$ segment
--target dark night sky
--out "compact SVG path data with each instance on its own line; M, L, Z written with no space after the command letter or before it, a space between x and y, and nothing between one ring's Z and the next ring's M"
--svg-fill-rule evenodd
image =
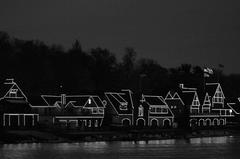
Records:
M6 31L12 36L28 40L35 39L40 39L50 44L57 43L69 48L75 39L79 39L85 50L98 46L108 48L119 56L123 54L125 46L130 46L136 49L140 57L147 57L155 59L163 66L168 67L174 67L184 63L189 63L203 66L216 67L220 63L225 65L224 73L240 73L240 64L239 60L240 54L240 1L224 0L168 0L164 1L160 0L37 0L8 0L0 2L0 30Z

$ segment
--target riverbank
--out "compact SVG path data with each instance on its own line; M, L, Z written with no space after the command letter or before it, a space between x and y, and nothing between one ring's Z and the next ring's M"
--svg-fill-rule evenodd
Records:
M167 129L163 130L133 130L125 131L121 130L117 131L88 131L66 130L58 130L53 131L47 130L6 130L1 133L0 140L0 144L9 143L62 143L81 142L102 141L133 141L152 140L175 139L187 139L201 137L229 136L235 135L240 136L240 130L226 129L222 129L214 130L210 129L185 131L186 130L174 129Z

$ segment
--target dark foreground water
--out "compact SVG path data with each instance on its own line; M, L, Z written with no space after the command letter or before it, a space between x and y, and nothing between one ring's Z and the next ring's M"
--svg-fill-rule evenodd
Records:
M72 143L61 143L53 144L47 143L39 144L41 143L23 144L8 144L0 145L0 159L34 159L32 158L41 159L80 159L84 158L88 159L93 158L100 159L104 159L127 158L131 159L142 158L152 159L157 158L175 158L179 159L182 158L187 159L185 158L211 159L215 158L224 159L233 159L231 158L240 159L240 137L233 137L213 137L195 138L187 140L173 140L175 139L167 140L147 141L130 142L126 141L118 142L120 141L112 142L94 142Z

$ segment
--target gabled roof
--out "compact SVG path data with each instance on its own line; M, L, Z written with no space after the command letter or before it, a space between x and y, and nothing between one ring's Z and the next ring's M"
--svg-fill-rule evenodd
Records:
M176 91L173 96L173 99L181 99L178 93Z
M191 91L187 92L183 92L181 95L183 101L186 106L190 106L192 103L194 96L196 92L197 91Z
M100 96L92 95L65 95L65 107L67 107L71 105L75 107L105 107L104 103L103 102L99 97ZM61 97L60 95L42 95L40 99L39 97L30 98L31 106L34 107L48 106L49 107L57 107L55 106L61 107L62 104ZM91 104L88 104L89 99L92 101Z
M78 96L66 96L66 104L72 103L70 104L72 104L76 107L83 107L89 102L87 101L91 98L88 96L80 96L76 95ZM67 105L66 106L67 108Z
M195 88L185 87L184 84L179 84L180 89L183 91L197 91L197 88Z
M153 106L161 106L159 105L163 106L161 105L166 105L166 104L162 96L158 96L146 95L142 95L144 101L150 105Z
M165 100L168 99L172 99L173 97L170 91L169 91L166 96L165 99Z
M2 83L0 86L0 99L5 98L8 94L12 88L16 89L18 90L17 94L22 96L22 99L20 100L24 100L27 101L27 98L23 92L20 88L14 81L14 79L6 79L6 82Z
M105 104L106 101L102 101L99 96L93 96L93 98L98 107L105 107L106 102Z
M163 97L161 96L146 95L142 95L142 99L141 102L145 102L146 103L150 106L163 106L167 107L168 111L168 113L166 114L154 114L154 116L167 116L174 117L174 114L173 113L166 102L165 101Z
M232 98L228 101L227 105L232 109L234 113L239 114L240 114L240 99L238 98Z
M213 97L215 93L217 88L220 86L221 87L219 83L206 83L205 89L205 93L206 91L208 93L210 97Z
M0 98L3 98L7 93L13 85L11 84L1 84L0 87Z
M49 106L45 100L40 96L30 96L28 99L29 102L32 107L45 106Z
M211 105L211 101L210 97L206 91L206 94L204 98L203 105Z
M71 103L74 107L105 107L102 100L101 100L99 96L93 95L79 95L73 96L74 95L70 96L66 96L66 104L67 102L66 108L67 106L67 105ZM90 100L93 102L89 103L89 101Z
M125 90L122 90L122 92L118 93L120 92L105 92L105 95L109 102L109 103L118 114L132 114L133 112L133 105L132 105L133 103L131 97L131 92L130 90L126 90L128 92L125 92ZM126 105L127 107L127 109L125 110L121 110L120 107L122 105Z
M41 97L43 98L46 103L50 106L54 106L56 103L61 102L61 97L60 96L48 95L42 95Z
M194 95L192 103L193 106L195 101L196 104L197 102L197 106L200 106L201 105L200 100L198 96L197 92L195 92Z
M172 93L169 91L165 98L165 102L168 104L169 103L173 103L180 104L184 105L184 102L183 101L177 92L172 92ZM171 102L172 101L174 102Z

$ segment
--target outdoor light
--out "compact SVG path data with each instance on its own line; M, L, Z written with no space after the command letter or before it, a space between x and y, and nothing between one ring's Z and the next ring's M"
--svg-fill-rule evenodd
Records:
M91 99L88 99L88 104L91 104Z

